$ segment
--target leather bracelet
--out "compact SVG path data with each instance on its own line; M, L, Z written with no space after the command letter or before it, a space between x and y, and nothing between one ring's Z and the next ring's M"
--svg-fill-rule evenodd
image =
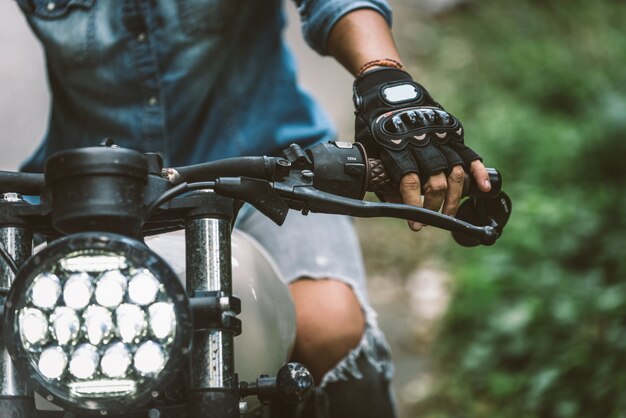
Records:
M362 75L369 69L376 66L394 68L402 70L406 68L398 61L393 59L387 58L383 59L379 59L370 61L361 66L357 73L357 77Z

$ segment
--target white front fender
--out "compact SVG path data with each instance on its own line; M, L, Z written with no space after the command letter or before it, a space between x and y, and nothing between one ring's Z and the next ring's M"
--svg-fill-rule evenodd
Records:
M239 317L242 321L242 334L235 338L235 365L240 381L254 381L262 374L274 376L279 368L289 360L295 339L296 327L294 305L287 286L282 280L275 265L265 250L250 236L236 229L232 235L232 254L233 294L241 299L242 311ZM145 241L150 248L166 260L185 285L185 251L184 230L170 233L147 237Z

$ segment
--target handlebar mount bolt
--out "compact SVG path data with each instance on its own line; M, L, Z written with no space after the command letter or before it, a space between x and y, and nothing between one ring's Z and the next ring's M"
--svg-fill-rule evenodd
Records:
M302 177L307 178L305 179L310 179L314 177L314 173L310 170L302 170L301 173Z

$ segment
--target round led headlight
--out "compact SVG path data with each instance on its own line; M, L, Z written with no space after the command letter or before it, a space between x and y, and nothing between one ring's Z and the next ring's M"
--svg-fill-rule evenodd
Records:
M15 364L19 365L48 399L70 410L98 411L102 414L135 408L157 396L170 377L180 371L189 352L192 323L188 299L176 275L164 261L141 243L123 236L107 233L81 233L57 240L27 261L18 273L5 305L4 336Z

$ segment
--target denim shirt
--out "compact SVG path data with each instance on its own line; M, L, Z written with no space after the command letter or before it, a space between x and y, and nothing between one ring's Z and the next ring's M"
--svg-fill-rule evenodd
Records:
M170 165L190 164L239 155L275 154L293 141L305 146L332 137L332 127L326 115L296 84L294 60L280 36L285 22L280 0L17 0L35 34L39 37L45 49L52 103L48 131L40 147L22 168L26 171L41 171L46 157L62 149L99 145L102 138L112 137L118 145L144 152L160 152ZM379 11L390 21L390 11L384 0L296 0L302 19L302 28L306 41L320 53L324 55L329 32L340 17L355 9L370 8Z

